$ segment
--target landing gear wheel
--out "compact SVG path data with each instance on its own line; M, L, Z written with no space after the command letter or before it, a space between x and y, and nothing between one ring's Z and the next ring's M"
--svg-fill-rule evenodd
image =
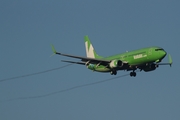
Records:
M114 71L114 75L118 74L117 73L117 71Z
M131 76L136 77L136 72L131 72L130 75L131 77L133 77Z
M111 71L110 74L112 75L116 75L117 73L117 71Z

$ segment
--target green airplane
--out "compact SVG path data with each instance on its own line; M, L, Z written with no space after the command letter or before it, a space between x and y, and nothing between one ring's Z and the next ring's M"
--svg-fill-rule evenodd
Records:
M108 57L103 57L98 55L92 45L88 36L84 36L86 52L87 57L76 56L67 54L60 53L56 51L53 45L51 45L52 49L54 54L60 55L68 57L80 59L82 61L78 62L72 61L62 60L62 62L65 62L77 64L84 65L89 69L93 71L102 72L110 72L111 75L116 75L118 70L123 70L132 71L131 73L130 71L130 76L136 77L136 72L134 72L138 69L142 70L146 72L152 71L156 69L159 65L172 65L172 59L170 55L168 56L169 58L169 63L160 63L167 53L166 52L163 48L157 47L149 47L132 51L123 53L121 54L115 55Z

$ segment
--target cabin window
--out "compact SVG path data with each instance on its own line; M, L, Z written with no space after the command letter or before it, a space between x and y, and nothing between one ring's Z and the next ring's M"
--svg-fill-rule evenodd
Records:
M155 51L163 50L165 49L160 48L159 49L155 49Z

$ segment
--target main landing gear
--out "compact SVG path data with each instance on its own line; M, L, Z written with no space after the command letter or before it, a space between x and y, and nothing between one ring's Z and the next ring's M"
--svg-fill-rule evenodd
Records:
M132 77L136 77L136 72L134 71L132 72L130 72L130 76ZM113 70L115 71L111 71L110 74L112 75L116 75L117 73L117 71Z
M132 77L136 77L136 72L132 71L134 72L130 72L130 76Z
M111 71L110 74L112 75L116 75L117 73L117 71L113 70L115 71Z

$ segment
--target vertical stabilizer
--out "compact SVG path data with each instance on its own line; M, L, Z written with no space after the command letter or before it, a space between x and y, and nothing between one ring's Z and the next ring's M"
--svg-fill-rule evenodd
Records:
M95 51L93 46L90 41L88 36L86 36L84 37L85 43L86 53L87 57L92 58L102 58L102 57L98 55Z

